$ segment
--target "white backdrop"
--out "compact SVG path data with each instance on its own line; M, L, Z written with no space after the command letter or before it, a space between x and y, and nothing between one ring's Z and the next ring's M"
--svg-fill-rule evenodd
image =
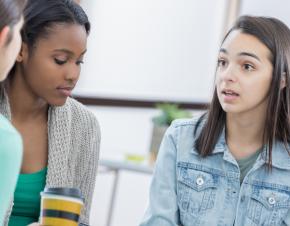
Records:
M246 14L250 15L261 16L268 16L275 17L281 20L285 23L286 23L289 28L290 26L290 18L289 14L290 6L290 1L288 0L242 0L241 8L240 13L242 15Z
M80 80L75 94L103 97L138 99L153 99L191 101L209 101L211 94L218 50L222 33L227 0L102 0L85 0L81 3L89 15L92 26L92 30L88 44L88 51L83 68Z

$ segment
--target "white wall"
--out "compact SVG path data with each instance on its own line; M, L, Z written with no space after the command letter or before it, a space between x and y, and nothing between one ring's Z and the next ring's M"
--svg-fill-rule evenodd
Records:
M138 174L126 172L122 172L120 175L115 206L111 222L111 226L136 226L140 223L147 205L149 194L149 187L151 179L151 176L143 174ZM98 174L97 181L95 190L93 200L91 215L91 226L106 226L110 198L113 181L113 174Z
M86 0L82 2L84 7L88 12L92 25L92 31L89 39L88 50L79 84L76 93L80 94L120 98L131 98L194 101L208 101L210 97L216 63L216 57L220 41L227 0L116 0Z
M145 108L141 109L137 108L99 107L89 107L95 114L99 120L102 131L102 146L103 152L100 154L106 156L116 155L120 155L128 153L142 154L146 154L149 149L149 145L151 137L151 131L152 129L151 118L160 112L154 109L147 109Z
M242 0L240 14L243 15L245 14L259 16L266 16L275 17L281 20L285 23L290 27L290 16L289 18L290 1L288 0Z
M152 127L151 118L159 113L157 110L151 109L117 108L103 107L88 107L96 116L100 122L102 135L100 159L120 159L128 153L133 153L146 156L149 152L149 147ZM116 203L113 214L112 222L112 226L136 226L141 220L147 205L151 175L140 174L121 171L119 181L117 193ZM92 226L106 226L106 224L114 177L112 173L100 173L97 178L91 214L91 222Z

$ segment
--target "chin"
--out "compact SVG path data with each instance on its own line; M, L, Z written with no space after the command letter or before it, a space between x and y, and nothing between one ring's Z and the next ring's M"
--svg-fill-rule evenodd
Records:
M1 74L0 75L0 82L4 81L6 78L7 77L5 73Z
M65 105L65 104L67 100L67 98L60 98L62 99L57 99L49 101L48 100L49 105L53 106L58 107Z
M240 111L234 106L226 104L223 104L221 105L223 110L227 113L239 113Z

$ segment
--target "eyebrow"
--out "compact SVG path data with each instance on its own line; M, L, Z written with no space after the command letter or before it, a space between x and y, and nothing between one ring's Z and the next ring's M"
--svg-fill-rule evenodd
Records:
M261 62L260 58L256 55L252 53L246 52L241 52L237 55L240 56L247 56L252 57ZM222 52L226 54L228 54L228 51L226 49L222 48L221 47L220 52Z
M71 51L67 49L55 49L54 52L63 52L69 55L73 55L75 54ZM83 51L80 55L81 56L85 54L87 50L87 49Z

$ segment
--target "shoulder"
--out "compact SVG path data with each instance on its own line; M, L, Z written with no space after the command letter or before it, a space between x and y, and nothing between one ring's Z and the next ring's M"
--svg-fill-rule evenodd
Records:
M83 104L72 98L68 98L65 105L70 108L71 114L76 117L79 116L85 117L83 118L89 120L94 120L96 118L92 112L85 106Z
M180 148L185 148L187 149L193 147L193 145L200 132L200 131L203 126L205 120L204 119L204 114L198 114L193 117L189 119L180 119L174 120L166 132L165 137L166 138L172 140L175 145Z
M69 97L66 103L67 107L69 107L71 115L76 119L80 121L82 123L89 124L87 123L92 123L96 124L97 123L97 119L93 112L91 111L85 106L76 100Z
M22 145L23 147L22 139L20 135L17 131L12 125L4 116L0 114L0 149L2 156L6 156L6 160L13 159L18 162L19 162L19 166L20 165L22 154Z
M7 118L5 118L1 113L0 116L0 133L3 133L7 135L10 134L8 135L13 136L19 138L20 138L20 136L16 129L13 126ZM7 136L4 137L7 138Z
M70 115L71 119L71 123L73 128L76 128L82 132L88 133L92 135L96 135L99 141L100 139L100 128L99 123L95 115L85 106L76 100L72 98L68 98L64 107L65 108L66 108Z
M205 116L207 116L203 113L204 114L197 114L192 117L193 118L185 119L177 119L173 121L170 127L170 129L176 132L188 132L192 134L193 132L196 133L196 132L199 133L200 129L202 129L203 126L205 122Z
M272 162L273 166L275 166L279 168L283 168L289 170L290 170L290 143L286 144L281 141L276 141L273 146L272 155ZM267 158L267 156L263 156L266 158Z

